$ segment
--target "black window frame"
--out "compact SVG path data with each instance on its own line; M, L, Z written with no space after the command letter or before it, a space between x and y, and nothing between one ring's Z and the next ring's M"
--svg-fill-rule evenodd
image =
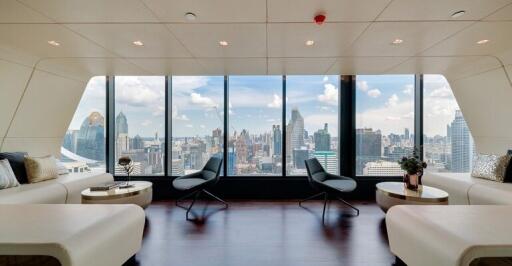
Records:
M387 181L402 178L398 176L355 176L356 170L356 98L356 87L357 75L339 75L339 90L338 95L339 99L338 112L338 165L340 174L362 180L380 180ZM264 175L258 176L254 175L248 176L239 175L233 176L227 175L227 165L229 144L229 75L224 75L224 97L223 154L224 162L223 167L223 178L230 179L249 180L254 179L263 180L267 179L302 180L307 176L286 176L286 115L287 75L282 75L282 159L282 175ZM127 177L115 175L115 124L115 76L106 76L106 142L106 171L116 178L121 180ZM136 179L161 180L167 180L175 178L170 172L172 161L172 84L172 75L165 75L165 134L164 174L153 176L137 176ZM423 142L423 74L414 74L414 125L415 133L414 148L421 152L419 156L423 156L422 146Z

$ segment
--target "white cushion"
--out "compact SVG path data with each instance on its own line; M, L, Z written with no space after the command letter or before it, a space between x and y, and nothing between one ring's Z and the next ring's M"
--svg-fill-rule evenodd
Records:
M4 160L0 160L0 190L3 189L14 187L16 187L20 185L16 178L14 173L8 160L6 159L2 159Z
M449 194L449 204L454 205L469 205L468 192L469 190L474 183L469 173L435 173L426 171L422 179L422 183L425 185L435 187L441 189L445 191Z
M512 183L501 183L478 178L473 178L474 184L470 189L468 193L469 199L471 205L512 205Z
M398 205L391 208L387 213L385 218L391 252L403 260L408 265L423 266L440 265L451 266L467 265L476 258L485 257L512 257L512 230L510 230L510 222L512 218L512 206L436 206Z
M102 266L121 265L140 250L145 220L144 211L137 205L88 205L66 204L52 204L50 205L0 205L0 227L2 231L0 239L0 255L45 255L55 257L64 266L83 266L88 265Z
M50 180L31 184L25 184L15 187L7 189L0 190L0 204L31 204L35 203L44 204L62 204L66 203L67 192L64 186L56 182L56 180Z
M66 203L70 204L81 204L81 192L86 189L96 185L114 181L112 175L107 173L73 173L65 175L61 175L55 180L66 188L67 192L67 196Z

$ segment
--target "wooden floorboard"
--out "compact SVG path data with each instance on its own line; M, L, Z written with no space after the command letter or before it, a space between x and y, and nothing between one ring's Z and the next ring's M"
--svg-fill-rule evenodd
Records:
M339 204L333 203L327 213L325 225L321 222L322 202L314 201L306 203L308 210L299 207L296 201L231 201L228 210L215 211L222 206L210 202L205 214L206 220L197 222L185 221L185 210L175 207L173 201L156 202L146 209L147 218L142 250L136 255L135 262L139 265L216 266L312 266L357 265L392 265L394 258L389 251L384 221L384 214L375 203L355 202L355 206L361 210L360 216L354 216L354 211ZM200 202L194 209L196 214L201 215L206 202Z

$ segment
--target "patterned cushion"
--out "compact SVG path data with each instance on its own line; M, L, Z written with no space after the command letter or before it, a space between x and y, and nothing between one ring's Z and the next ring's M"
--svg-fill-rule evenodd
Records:
M9 162L7 159L3 159L5 160L0 160L0 190L12 187L15 187L20 185L14 174Z
M475 156L472 173L471 176L490 180L504 183L505 179L506 170L511 157L510 155L506 155L502 156L494 155L479 154Z
M27 172L27 176L30 183L35 183L51 179L54 179L58 177L57 160L53 156L49 155L44 157L35 157L25 156L25 164Z

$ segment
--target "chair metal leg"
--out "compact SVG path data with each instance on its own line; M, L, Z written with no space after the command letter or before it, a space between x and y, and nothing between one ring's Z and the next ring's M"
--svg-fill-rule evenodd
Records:
M322 224L325 224L325 214L328 198L328 193L324 193L324 203L323 207L322 220Z
M180 204L181 201L195 195L198 191L196 190L186 195L179 198L175 201L175 204L176 206L186 210L188 209L188 207Z
M322 192L317 194L316 194L300 201L299 202L299 206L303 207L302 206L302 203L307 201L318 197L322 195L326 194L326 192Z
M337 199L346 205L353 209L357 212L357 216L359 216L359 209L354 206L341 198L337 197L336 197Z
M194 197L192 202L188 208L186 214L186 220L190 221L191 219L189 218L189 214L191 210L197 199L201 193L202 191L200 190L198 191L197 191Z
M202 191L214 199L220 202L225 205L224 209L225 208L227 209L229 205L228 204L228 203L216 196L210 192L204 189Z

